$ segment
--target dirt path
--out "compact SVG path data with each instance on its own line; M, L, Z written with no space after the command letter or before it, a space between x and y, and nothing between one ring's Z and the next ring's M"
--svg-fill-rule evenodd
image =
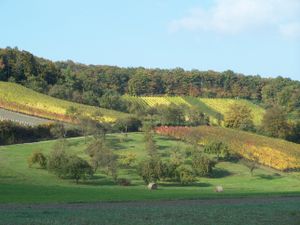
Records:
M232 198L216 199L194 200L172 200L150 201L144 201L122 202L106 202L84 203L53 203L45 204L47 203L39 204L17 204L13 203L7 204L0 204L0 210L9 210L29 208L32 209L79 209L105 208L134 207L136 208L141 207L164 207L180 205L181 206L190 206L203 205L238 204L268 204L278 202L283 202L286 204L291 201L300 201L300 196L298 197L262 197L240 198Z

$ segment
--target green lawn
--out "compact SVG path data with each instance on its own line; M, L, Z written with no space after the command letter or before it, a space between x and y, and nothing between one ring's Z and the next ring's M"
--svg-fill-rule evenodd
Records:
M182 186L176 183L160 182L158 191L148 191L144 184L134 169L123 169L119 171L119 177L131 178L132 185L128 187L119 186L114 184L110 178L102 174L97 174L93 180L83 181L76 185L73 181L60 179L45 170L34 168L28 168L27 163L28 156L35 150L40 150L47 154L55 143L52 141L46 141L37 143L6 146L0 147L0 203L21 202L19 203L60 202L82 202L105 201L119 201L167 199L187 199L210 198L235 197L245 196L286 195L296 195L300 194L300 178L299 173L284 173L265 168L261 168L255 171L254 176L251 177L247 168L243 165L239 163L234 163L224 162L217 164L214 178L200 178L196 183L189 186ZM143 158L144 152L143 134L137 133L128 134L128 139L123 140L122 135L118 134L108 135L107 141L112 148L118 153L123 154L126 152L135 152L138 156L139 160ZM156 140L161 154L167 156L172 146L178 146L184 148L187 144L156 135ZM86 146L84 138L74 138L68 140L71 146L70 151L76 152L80 154L84 157L83 150ZM225 191L222 193L215 193L213 188L217 185L222 185Z

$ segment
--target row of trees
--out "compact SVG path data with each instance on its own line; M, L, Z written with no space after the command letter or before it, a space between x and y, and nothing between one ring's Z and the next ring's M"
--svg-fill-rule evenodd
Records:
M71 61L61 62L53 62L43 59L34 56L28 52L10 48L0 49L0 80L17 82L35 90L60 98L82 103L121 110L127 110L119 96L126 94L135 95L185 95L209 97L244 98L262 102L266 106L278 105L284 108L288 112L296 112L300 110L300 82L280 77L273 79L266 79L259 76L246 76L229 71L221 72L191 70L193 71L186 71L180 68L170 69L123 68L111 66L99 66L78 64Z

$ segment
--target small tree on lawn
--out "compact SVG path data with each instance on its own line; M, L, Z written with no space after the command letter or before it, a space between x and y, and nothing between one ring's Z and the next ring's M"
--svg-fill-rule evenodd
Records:
M211 160L200 152L194 152L192 155L192 167L194 170L196 175L204 177L212 175L213 167L215 166L215 162Z
M148 158L140 163L138 167L138 173L142 178L146 184L147 184L151 182L155 182L160 179L160 178L162 174L162 163L161 161L154 158Z
M106 173L111 175L115 181L117 178L117 167L118 157L117 155L113 153L113 151L108 148L107 147L103 139L95 139L88 147L86 150L87 154L91 157L91 162L95 172L96 172L98 168L99 168L103 169Z
M89 163L83 159L77 156L69 156L67 162L67 163L65 166L65 176L71 179L75 179L75 180L78 185L78 181L81 179L84 179L89 176L92 176L93 174L93 170Z
M184 164L185 159L185 155L182 153L178 147L176 147L171 151L170 158L170 163L176 167L176 168L183 164Z
M66 173L66 166L68 162L68 156L65 150L63 149L53 149L50 153L48 159L47 167L49 171L55 173L57 176L62 178L65 177Z
M47 159L45 155L39 151L36 151L31 154L31 155L28 159L28 166L31 167L32 167L33 164L38 164L41 168L45 169L47 165Z
M258 168L259 166L259 157L255 155L251 152L248 152L246 158L243 159L243 161L246 167L249 169L251 176L253 176L254 170Z

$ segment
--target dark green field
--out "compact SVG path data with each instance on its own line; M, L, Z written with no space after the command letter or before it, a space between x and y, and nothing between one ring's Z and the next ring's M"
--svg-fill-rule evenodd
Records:
M139 224L152 225L183 225L187 224L220 225L237 225L241 224L254 225L280 225L284 224L289 225L298 225L300 221L300 198L292 198L233 199L219 200L201 200L163 201L108 203L62 204L17 205L13 204L4 207L0 203L0 215L2 219L1 224L45 224L49 225L58 224L75 224L82 225L87 224L91 225L96 224L110 224L115 225L124 224L141 225Z

